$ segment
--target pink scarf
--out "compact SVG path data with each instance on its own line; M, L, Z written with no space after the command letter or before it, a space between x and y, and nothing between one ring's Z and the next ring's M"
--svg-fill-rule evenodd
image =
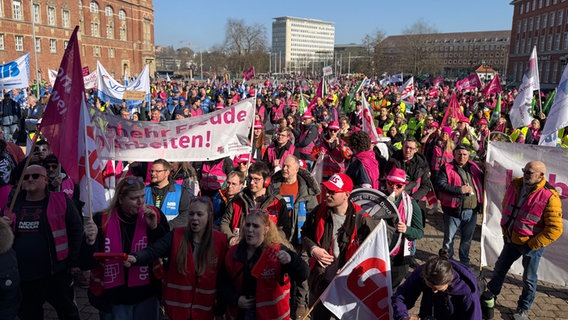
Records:
M119 253L123 251L121 234L120 221L118 215L117 209L114 209L110 215L105 236L105 252ZM103 280L105 289L109 289L114 287L121 286L125 283L123 260L119 259L114 259L104 261L104 273ZM138 215L130 252L137 252L147 247L148 242L147 231L147 224L144 218L144 214L141 210ZM146 285L150 283L150 268L147 266L133 266L129 269L128 278L128 286L131 287Z

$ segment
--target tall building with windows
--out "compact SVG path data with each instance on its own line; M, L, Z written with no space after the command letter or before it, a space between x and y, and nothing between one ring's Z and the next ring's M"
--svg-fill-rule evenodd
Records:
M36 80L36 67L35 62L37 57L38 75L42 81L48 81L48 69L56 70L59 66L68 41L75 26L79 25L79 43L81 50L81 58L83 66L88 66L91 72L96 69L97 60L101 62L107 71L117 79L122 79L124 75L133 76L140 72L145 65L149 64L151 75L155 70L154 31L154 12L152 0L100 0L96 1L82 0L0 0L0 63L14 60L26 53L30 52L30 79Z
M568 0L513 0L510 4L514 6L508 68L511 81L520 85L524 73L527 69L529 59L532 49L536 46L538 58L538 64L541 88L552 89L559 84L562 74L568 62Z
M321 68L333 62L333 56L335 36L335 27L333 23L319 20L311 19L288 17L275 17L272 26L272 49L270 55L271 72L321 72Z

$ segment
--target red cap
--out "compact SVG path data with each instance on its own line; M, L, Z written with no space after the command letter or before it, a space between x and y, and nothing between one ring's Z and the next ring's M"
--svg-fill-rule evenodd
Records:
M328 129L333 130L338 130L340 129L339 124L337 121L333 121L328 125Z
M249 161L250 155L250 154L246 153L248 154L241 154L236 157L236 163L245 163ZM256 161L253 159L251 159L250 163L254 163Z
M263 126L260 120L255 120L254 125L254 129L262 129L263 127Z
M435 122L435 121L431 123L430 126L431 127L439 128L439 126L438 122Z
M335 98L331 95L327 97L326 100L333 101L334 99Z
M328 180L322 183L326 188L328 190L336 192L351 192L353 189L353 183L350 177L342 173L337 173L333 175Z
M479 125L487 125L487 120L486 119L482 119L478 121Z
M470 124L470 122L469 118L468 118L464 116L458 121L460 122L464 122L468 124Z
M302 116L302 119L309 119L313 118L313 116L310 111L306 111Z

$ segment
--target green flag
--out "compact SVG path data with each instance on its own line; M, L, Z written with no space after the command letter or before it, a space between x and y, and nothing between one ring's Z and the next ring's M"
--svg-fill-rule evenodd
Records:
M498 96L497 101L493 110L492 114L490 118L489 127L491 128L497 121L500 117L501 111L501 93L499 93Z
M543 113L547 116L549 112L555 97L557 90L556 88L549 96L545 103L543 107Z

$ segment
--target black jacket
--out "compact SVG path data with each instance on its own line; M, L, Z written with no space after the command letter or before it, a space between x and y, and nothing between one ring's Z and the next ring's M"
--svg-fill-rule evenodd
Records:
M398 150L392 156L386 166L385 170L380 169L381 176L386 177L392 168L393 166L405 170L409 182L405 187L405 191L416 200L419 201L433 189L432 183L430 179L430 167L424 155L417 152L409 162L405 163L403 160L403 150ZM420 187L414 192L411 191L416 187L418 179L420 179Z

